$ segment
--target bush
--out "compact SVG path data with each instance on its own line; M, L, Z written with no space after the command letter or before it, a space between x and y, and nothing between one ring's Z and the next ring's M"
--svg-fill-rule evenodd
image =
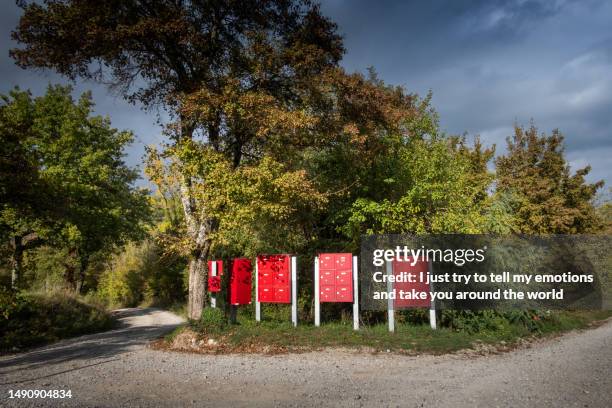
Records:
M460 310L444 310L442 313L442 325L460 331L470 333L502 331L510 325L518 326L526 328L529 332L536 333L540 331L542 323L542 313L535 311L521 311L519 310L503 312L491 310L476 311Z
M140 248L132 244L126 246L125 251L113 257L109 268L102 276L99 283L98 292L99 296L106 301L109 306L126 306L130 307L137 306L143 299L144 275L142 271L144 263L144 253Z
M228 325L228 320L224 313L221 309L208 307L202 310L202 314L199 320L191 323L192 327L198 331L206 333L212 333L224 330Z
M104 309L87 304L73 297L63 293L56 293L49 295L33 293L18 293L4 290L0 292L0 352L12 351L56 341L60 339L109 329L113 326L114 320Z
M125 306L132 307L144 303L151 305L168 306L184 300L186 295L183 277L185 270L185 263L183 259L173 256L164 256L158 246L150 241L145 241L140 244L128 244L121 253L114 255L107 269L102 275L98 287L98 296L111 306Z
M33 291L51 291L65 289L67 286L64 276L66 269L66 264L69 264L75 268L78 268L74 255L70 255L68 250L64 248L59 249L48 246L43 246L26 252L24 259L24 274L22 284L22 288L26 288Z

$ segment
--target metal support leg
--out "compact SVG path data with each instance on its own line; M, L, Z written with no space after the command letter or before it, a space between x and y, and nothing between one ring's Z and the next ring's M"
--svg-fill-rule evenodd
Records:
M314 323L316 327L320 327L320 279L319 262L319 258L315 256L314 263L314 311L314 315L315 313L314 319Z
M259 322L261 321L261 304L259 300L258 281L259 274L258 273L258 263L256 259L255 268L255 298L256 302L255 303L255 307L256 321Z
M352 260L353 282L353 296L354 300L353 307L353 326L354 330L359 330L359 299L358 276L358 256L353 256Z
M392 299L393 289L393 284L390 279L387 279L387 283L388 303L388 324L389 332L395 332L394 303L394 299ZM387 277L393 276L393 267L392 262L386 262L386 271Z
M217 275L217 261L212 261L211 264L211 270L210 272L212 277L216 277ZM211 293L211 306L212 308L216 308L216 293L212 292Z
M291 281L292 291L291 295L292 301L292 320L293 326L297 326L298 319L297 314L297 257L291 257Z

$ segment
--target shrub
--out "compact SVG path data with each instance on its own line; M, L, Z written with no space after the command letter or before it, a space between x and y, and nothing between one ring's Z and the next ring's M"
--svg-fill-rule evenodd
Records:
M111 328L114 321L110 315L102 308L90 305L63 293L56 293L49 295L34 293L20 293L5 291L0 291L0 351L15 351L26 347L30 347L77 335L95 332Z
M542 316L540 312L534 311L525 311L517 310L504 312L491 310L474 311L464 310L444 310L442 313L442 325L460 331L470 333L502 331L510 325L525 327L529 332L536 333L540 331L542 323Z
M143 303L167 306L183 301L185 297L185 286L183 280L185 269L185 262L180 258L173 256L163 256L159 247L151 241L145 241L140 244L128 244L122 252L113 256L108 268L102 275L98 287L98 296L111 306L127 306L132 307Z
M211 333L221 331L226 328L228 324L228 320L224 313L221 309L208 307L202 310L202 314L199 320L192 322L192 327L198 331L207 333Z

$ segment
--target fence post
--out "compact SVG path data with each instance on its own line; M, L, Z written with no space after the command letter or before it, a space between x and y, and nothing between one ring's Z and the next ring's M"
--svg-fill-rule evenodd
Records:
M432 282L431 284L431 278L430 279L430 309L429 313L430 317L430 326L432 330L436 330L437 328L437 318L436 311L435 302L432 295L434 291L434 286ZM433 275L433 263L430 259L429 262L429 271L431 277Z
M255 307L256 321L259 322L261 321L261 304L259 300L258 279L259 276L258 271L258 261L256 257L255 268Z
M352 261L353 279L353 296L354 300L353 307L353 326L354 330L359 330L359 301L358 278L358 259L357 255L352 257L353 263Z
M393 275L393 266L392 262L388 261L386 263L387 286L388 300L387 305L388 303L388 326L389 332L395 332L394 305L394 299L390 298L393 293L393 284L389 278Z
M292 294L291 292L292 300L292 322L294 327L297 326L298 319L297 314L297 259L294 255L291 258L291 280Z
M319 257L315 255L314 262L314 304L314 308L315 318L314 323L316 327L320 327L320 280L319 261Z

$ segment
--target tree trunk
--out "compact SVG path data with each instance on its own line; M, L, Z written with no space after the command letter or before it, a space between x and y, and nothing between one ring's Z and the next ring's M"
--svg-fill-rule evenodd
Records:
M198 206L192 190L192 178L187 174L182 174L180 181L180 193L187 231L193 245L189 265L188 319L199 320L207 300L206 284L208 273L207 261L210 254L210 234L216 227L215 222L207 216L203 203ZM181 116L181 139L191 139L195 128L192 122Z
M23 255L25 251L35 248L43 243L43 240L35 233L31 232L20 235L13 235L11 239L11 244L13 251L11 258L11 285L12 289L17 289L21 286L22 273Z
M82 255L80 258L80 272L79 289L79 293L84 295L87 289L87 288L85 284L85 279L86 271L88 267L89 263L89 256L87 255Z
M207 258L203 250L191 258L189 265L189 286L188 309L188 317L195 320L200 319L203 309L207 303L206 280L208 274L207 267Z
M65 271L64 272L64 281L68 284L70 289L75 293L77 289L76 267L73 263L77 253L77 248L71 248L68 253L68 257L65 259L64 264Z
M11 262L12 266L11 285L12 289L15 290L19 288L21 281L22 270L23 256L24 248L22 244L22 236L13 236L11 241L13 249L13 252Z

